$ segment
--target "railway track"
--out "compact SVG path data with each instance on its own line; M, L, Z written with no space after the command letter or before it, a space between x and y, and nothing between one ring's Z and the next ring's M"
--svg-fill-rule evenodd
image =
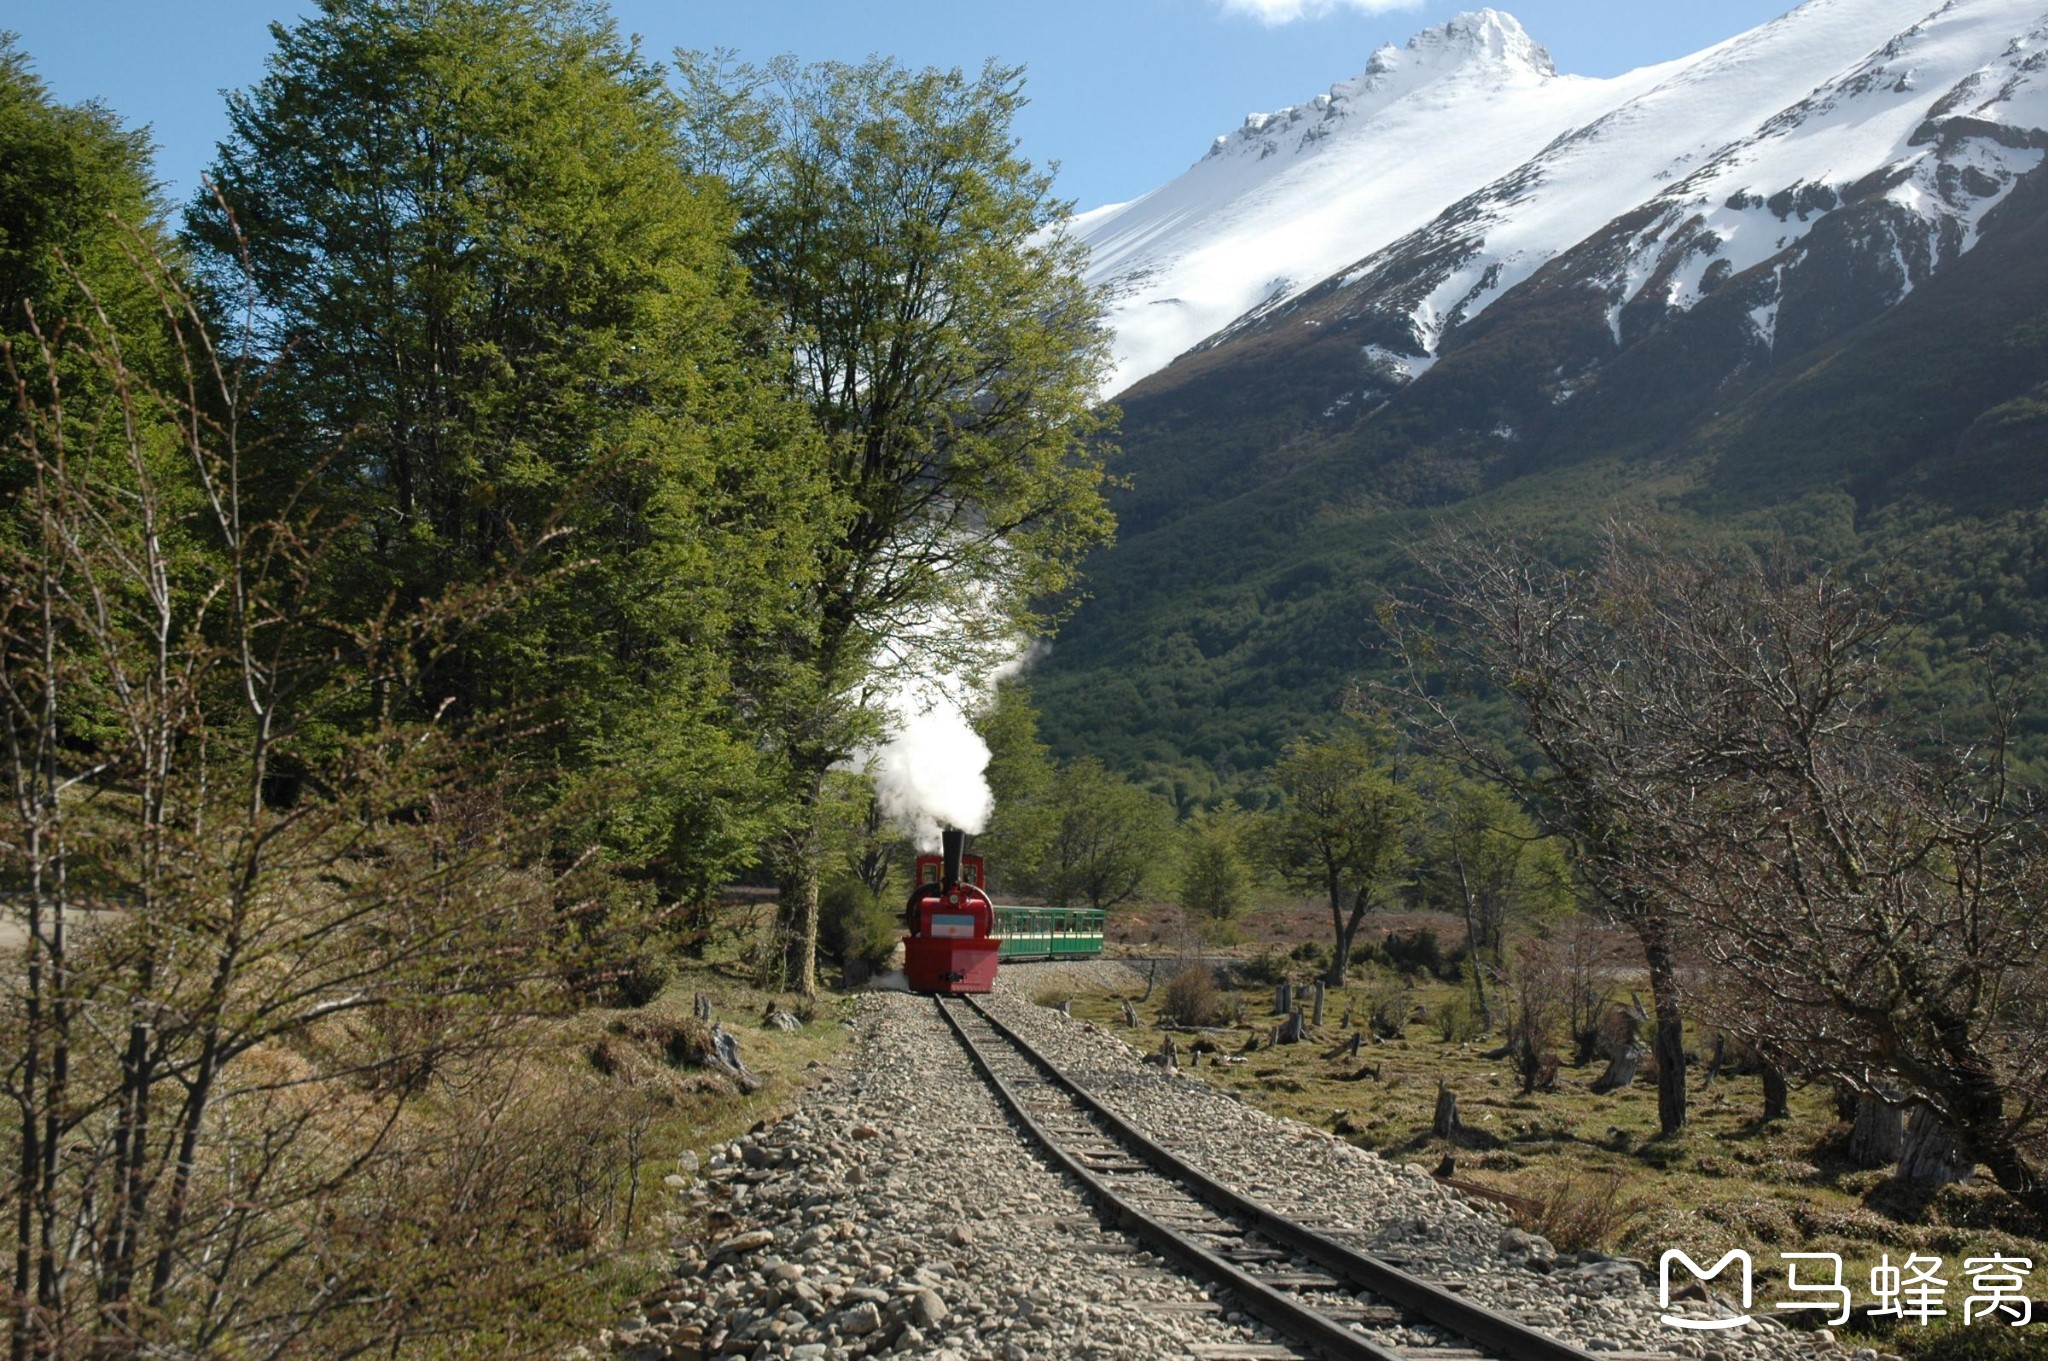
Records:
M1587 1352L1460 1296L1456 1291L1360 1250L1339 1227L1314 1227L1278 1213L1224 1186L1115 1115L972 998L937 1000L939 1010L998 1099L1056 1166L1081 1182L1106 1217L1158 1252L1228 1293L1239 1308L1288 1340L1272 1357L1303 1355L1346 1361L1675 1361L1659 1353ZM1232 1358L1267 1354L1239 1349Z

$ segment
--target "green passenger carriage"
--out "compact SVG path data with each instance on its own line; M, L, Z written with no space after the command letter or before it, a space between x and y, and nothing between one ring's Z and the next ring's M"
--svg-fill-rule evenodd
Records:
M1103 952L1105 911L1094 909L997 905L994 909L995 923L993 934L1000 942L999 958L1004 961L1097 956Z

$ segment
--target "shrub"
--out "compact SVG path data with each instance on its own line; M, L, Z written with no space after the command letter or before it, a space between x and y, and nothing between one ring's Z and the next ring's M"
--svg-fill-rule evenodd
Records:
M1256 957L1243 961L1235 966L1235 975L1245 984L1251 986L1276 986L1289 978L1289 971L1285 959L1269 950Z
M820 942L828 954L845 965L858 961L872 969L885 965L902 935L898 914L858 880L846 879L833 882L820 897Z
M1628 1232L1643 1222L1650 1206L1644 1198L1623 1196L1624 1178L1618 1174L1604 1177L1567 1175L1551 1183L1538 1199L1518 1213L1522 1228L1547 1238L1561 1253L1617 1247Z
M1295 947L1288 957L1296 962L1308 965L1319 972L1327 970L1334 954L1331 948L1319 942L1305 941Z
M1382 943L1375 941L1360 941L1355 943L1348 964L1348 972L1361 977L1376 968L1381 969L1393 967L1393 963Z
M1372 1033L1387 1039L1398 1038L1404 1033L1412 1005L1410 992L1397 975L1376 969L1366 980L1363 988L1366 1014Z
M1447 963L1438 937L1432 928L1420 927L1408 934L1388 932L1383 944L1384 953L1391 964L1405 974L1422 974L1441 975Z
M1470 994L1461 990L1434 1009L1431 1018L1440 1037L1445 1044L1461 1043L1476 1038L1486 1032L1486 1020Z
M1161 1009L1162 1018L1174 1024L1192 1027L1203 1027L1217 1025L1223 1017L1223 999L1217 988L1213 973L1206 964L1195 963L1181 969L1168 984Z
M645 949L632 955L612 980L607 990L608 998L615 1006L634 1009L645 1007L659 997L671 979L673 971L670 959L664 954Z

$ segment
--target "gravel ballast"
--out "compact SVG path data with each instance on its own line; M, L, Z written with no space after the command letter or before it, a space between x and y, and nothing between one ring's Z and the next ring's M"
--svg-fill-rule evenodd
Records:
M795 1113L668 1179L682 1219L710 1229L643 1311L569 1356L685 1361L746 1357L818 1361L899 1354L948 1361L1249 1355L1280 1340L1122 1233L1104 1228L1077 1185L1051 1169L1008 1121L928 999L878 991L857 999L855 1052L806 1094ZM1593 1254L1566 1255L1427 1177L1307 1126L1266 1115L1188 1076L1163 1072L1109 1032L1030 1002L1035 991L1128 989L1133 974L1111 960L1004 968L990 1009L1122 1116L1228 1185L1285 1213L1363 1233L1352 1242L1593 1351L1772 1361L1845 1361L1824 1334L1794 1332L1771 1320L1732 1332L1684 1335L1659 1323L1655 1284L1642 1264ZM1710 1318L1715 1306L1691 1302L1680 1310Z
M1545 1239L1519 1231L1500 1208L1479 1203L1441 1185L1418 1167L1389 1161L1315 1128L1258 1111L1191 1075L1165 1073L1112 1033L1030 1001L1040 991L1129 991L1145 977L1128 965L1108 960L1006 968L990 1001L991 1011L1120 1116L1233 1189L1292 1217L1355 1231L1358 1245L1430 1280L1461 1282L1466 1297L1593 1351L1652 1352L1739 1361L1843 1361L1847 1354L1822 1333L1793 1330L1767 1315L1740 1329L1688 1335L1660 1323L1654 1265L1592 1253L1559 1255ZM1721 1312L1704 1302L1687 1302L1667 1311L1705 1319Z
M858 1052L845 1069L820 1081L790 1118L713 1154L696 1182L678 1189L685 1208L706 1212L714 1226L703 1256L692 1254L644 1312L599 1338L599 1348L635 1361L697 1361L701 1358L794 1358L800 1361L898 1354L958 1361L1087 1358L1116 1361L1189 1356L1193 1344L1270 1344L1275 1340L1122 1234L1103 1228L1076 1186L1048 1168L1007 1120L927 998L873 992L857 1001Z

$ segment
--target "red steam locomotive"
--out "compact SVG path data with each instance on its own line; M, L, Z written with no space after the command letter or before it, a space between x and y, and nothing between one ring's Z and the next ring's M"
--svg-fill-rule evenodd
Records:
M918 855L915 870L917 878L906 907L905 968L909 987L914 992L953 995L990 992L994 986L1001 942L994 937L995 917L993 905L986 892L985 862L982 857L964 855L964 833L950 828L943 832L943 855Z

